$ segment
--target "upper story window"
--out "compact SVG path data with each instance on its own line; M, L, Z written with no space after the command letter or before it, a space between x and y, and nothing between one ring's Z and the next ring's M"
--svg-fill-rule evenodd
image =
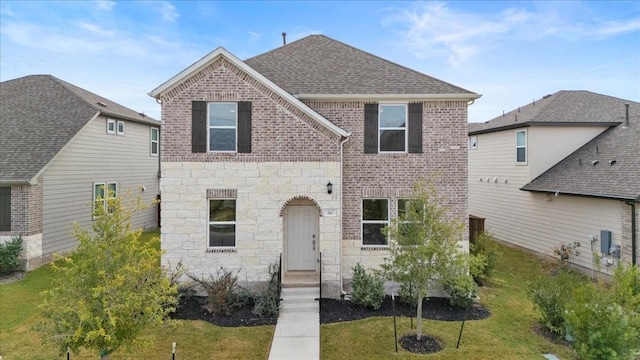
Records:
M469 149L477 149L478 145L478 141L477 136L470 136L469 139Z
M150 128L150 155L155 156L159 155L159 129L157 128Z
M527 134L526 130L516 131L516 164L527 164Z
M407 105L387 104L379 104L379 152L406 152L407 144Z
M116 132L116 120L112 119L107 119L107 128L106 130L107 134L115 134Z
M411 103L407 104L365 104L364 139L364 153L422 153L422 103Z
M218 102L192 101L192 153L224 152L251 153L251 115L252 103L247 101L233 102Z
M209 247L236 247L236 199L209 199Z
M118 120L117 123L117 135L124 135L125 131L125 126L124 121Z
M208 104L209 147L209 151L220 152L236 152L237 146L236 140L237 138L237 103L223 103L213 102Z
M372 245L374 246L387 245L387 238L383 231L384 227L389 225L389 203L388 199L362 199L362 245Z

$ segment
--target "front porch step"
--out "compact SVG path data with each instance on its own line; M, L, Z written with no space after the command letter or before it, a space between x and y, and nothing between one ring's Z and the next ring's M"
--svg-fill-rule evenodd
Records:
M300 274L294 273L288 273L283 275L282 282L282 287L285 288L315 287L319 287L319 278L318 274L314 273L304 273Z

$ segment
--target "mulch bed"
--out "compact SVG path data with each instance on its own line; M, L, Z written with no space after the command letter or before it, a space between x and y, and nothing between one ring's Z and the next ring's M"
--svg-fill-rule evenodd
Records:
M419 341L415 333L403 336L400 340L401 347L406 350L414 353L425 354L438 352L444 348L442 344L437 338L426 335L423 335Z
M203 320L218 326L229 327L234 327L268 325L275 325L278 317L261 317L252 313L253 304L250 303L234 309L230 316L214 316L203 308L207 298L196 296L182 297L176 311L170 316L174 319L195 320ZM351 301L322 298L322 308L320 314L320 323L326 324L375 317L393 316L393 304L390 296L387 296L379 309L375 310L355 305ZM475 303L469 308L465 316L465 310L451 306L447 298L431 298L423 301L423 318L427 319L445 321L462 321L466 315L466 320L479 320L488 318L491 314L486 308L479 304ZM416 309L396 300L396 315L408 317L416 315Z

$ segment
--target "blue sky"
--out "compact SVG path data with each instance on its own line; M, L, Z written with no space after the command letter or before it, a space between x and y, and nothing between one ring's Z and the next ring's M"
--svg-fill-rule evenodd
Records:
M496 2L465 1L449 2L354 2L188 1L71 1L47 2L3 0L0 4L0 81L32 74L50 74L160 120L160 107L147 93L220 45L243 60L283 45L281 33L286 31L288 43L311 34L323 34L365 51L483 95L469 109L469 120L473 122L485 121L559 90L586 90L640 102L640 1Z

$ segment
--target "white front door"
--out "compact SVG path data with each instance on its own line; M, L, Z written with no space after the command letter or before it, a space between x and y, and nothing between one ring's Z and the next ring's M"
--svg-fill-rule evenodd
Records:
M318 248L317 220L318 212L316 206L289 206L287 209L287 232L286 236L287 242L287 270L292 271L316 271L316 252Z

